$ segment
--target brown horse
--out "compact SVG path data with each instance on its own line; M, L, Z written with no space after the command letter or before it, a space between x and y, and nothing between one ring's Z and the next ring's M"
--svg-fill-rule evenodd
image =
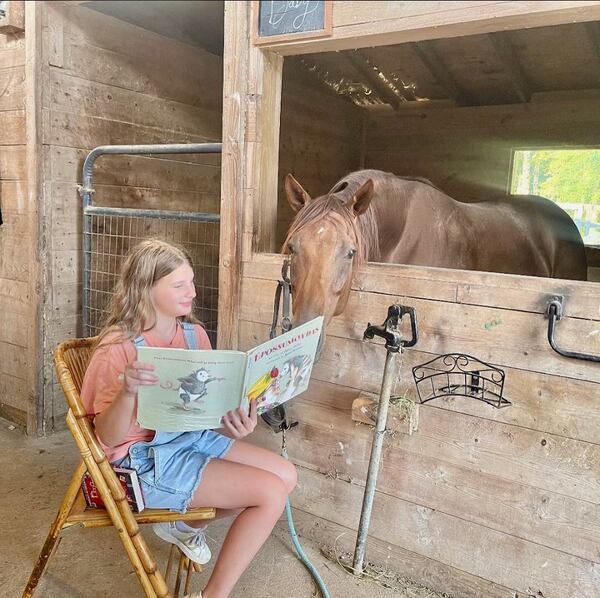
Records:
M424 179L406 178L375 170L361 170L350 174L338 181L326 195L312 199L290 173L285 177L285 189L289 203L297 214L288 232L282 251L291 255L294 323L298 324L322 314L327 321L345 310L355 270L364 262L371 261L585 280L587 267L583 242L578 230L568 214L551 201L541 197L523 196L479 203L462 203L448 196Z

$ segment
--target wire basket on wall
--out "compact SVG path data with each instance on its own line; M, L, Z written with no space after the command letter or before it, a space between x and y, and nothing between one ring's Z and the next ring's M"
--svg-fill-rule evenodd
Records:
M439 356L423 364L416 366L412 369L420 402L425 403L438 398L460 396L474 399L499 408L511 405L510 401L503 397L505 374L501 369L486 363L474 357L460 353L452 353Z

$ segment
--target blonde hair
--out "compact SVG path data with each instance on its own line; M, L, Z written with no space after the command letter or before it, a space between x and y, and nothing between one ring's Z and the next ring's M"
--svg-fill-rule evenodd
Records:
M153 327L156 321L156 313L151 298L151 289L159 280L168 275L184 263L193 268L192 260L187 251L182 247L155 239L141 241L129 251L122 265L120 276L111 299L110 310L106 323L99 336L99 343L108 333L117 332L117 338L112 342L119 342L136 337ZM189 322L198 323L197 319L191 314L177 319Z

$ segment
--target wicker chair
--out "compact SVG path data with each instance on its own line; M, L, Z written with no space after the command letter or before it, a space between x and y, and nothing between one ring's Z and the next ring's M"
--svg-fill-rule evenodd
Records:
M134 514L130 508L123 489L95 436L92 425L80 400L80 393L84 375L96 338L69 339L59 345L55 352L55 369L69 406L66 420L82 458L74 473L56 517L23 594L23 598L28 598L32 596L46 568L63 530L75 526L90 528L114 526L116 530L147 597L158 598L178 596L184 573L187 573L184 592L188 594L192 571L202 569L187 559L174 545L171 549L165 577L158 570L156 562L140 532L138 524L183 520L211 519L216 515L213 508L193 509L184 514L158 509L145 509L142 513ZM82 478L88 470L106 506L106 510L86 508L81 486ZM174 592L170 594L165 578L169 579L176 558L179 557Z

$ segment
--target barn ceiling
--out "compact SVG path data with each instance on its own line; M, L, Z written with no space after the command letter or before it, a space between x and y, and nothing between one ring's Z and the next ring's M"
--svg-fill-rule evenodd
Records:
M455 38L433 40L346 51L321 53L286 58L287 73L294 72L362 107L371 108L386 106L394 108L434 102L458 105L487 105L528 102L534 93L591 90L600 90L600 21L509 31ZM223 51L223 1L155 1L151 2L94 0L83 4L87 7L172 38L186 42L220 55Z
M459 105L484 105L528 102L534 93L585 90L600 90L600 22L590 22L409 43L397 45L299 56L288 59L309 73L323 85L363 107L388 105L395 109L405 104L438 101L444 101Z

